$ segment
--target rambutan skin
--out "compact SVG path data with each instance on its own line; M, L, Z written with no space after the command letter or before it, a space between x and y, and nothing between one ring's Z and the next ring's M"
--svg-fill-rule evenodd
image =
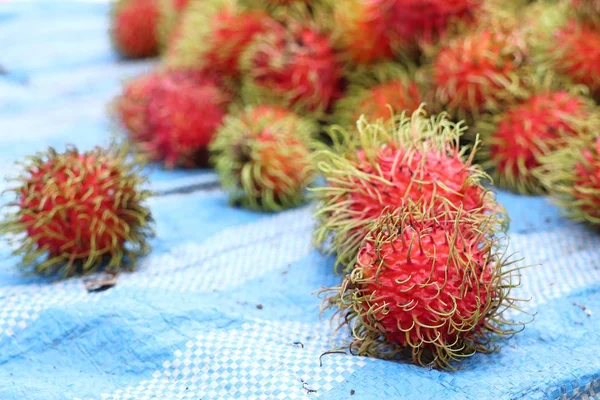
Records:
M325 301L325 308L338 307L337 319L350 326L354 339L348 346L353 354L387 359L408 358L418 365L453 370L453 363L478 352L490 352L497 349L489 344L491 337L516 333L501 316L506 306L513 306L516 300L510 297L510 290L519 283L510 274L519 270L506 271L507 260L502 259L495 246L495 230L484 223L485 217L472 219L467 215L458 215L441 218L408 210L382 214L360 247L355 265L340 287L325 291L330 295Z
M98 148L84 153L71 147L62 154L52 149L29 158L24 165L22 175L13 191L17 199L8 206L18 208L0 224L0 233L23 235L22 244L14 253L23 256L23 264L35 266L35 271L42 274L60 273L64 277L92 272L102 266L114 272L135 267L136 258L148 252L147 237L152 235L152 220L150 212L143 204L151 193L141 188L146 179L139 175L138 166L126 160L125 150L114 147L109 149Z
M446 109L452 114L462 118L476 117L485 109L497 108L501 104L514 97L514 93L521 83L519 75L520 68L523 66L526 54L525 44L521 40L517 32L507 32L483 29L479 32L470 33L456 38L440 48L432 61L431 69L424 79L432 81L432 89L435 103Z
M316 217L318 223L314 238L317 244L322 245L331 239L330 252L337 253L336 267L349 268L349 264L354 258L359 244L364 238L370 226L385 209L401 209L417 202L435 213L455 212L461 209L468 213L488 213L495 219L498 206L492 196L480 183L488 178L472 161L475 153L465 157L465 150L459 150L459 140L464 128L449 121L446 115L428 118L424 116L423 110L419 109L410 117L399 116L395 124L367 123L363 118L359 122L356 131L349 133L344 130L333 132L343 137L333 140L337 144L330 150L320 150L317 155L319 168L327 185L315 189L318 206Z
M248 208L266 211L277 211L300 204L305 200L305 190L315 177L314 161L312 157L312 137L316 134L317 125L298 116L293 112L277 106L263 105L255 107L249 106L239 115L229 116L211 144L212 159L224 188L229 191L231 202Z
M320 32L310 25L291 23L287 27L281 26L257 37L249 48L242 61L243 70L246 77L243 89L244 100L251 104L263 101L271 103L279 102L285 106L311 113L319 113L328 110L335 100L341 96L341 67L336 53L332 47L329 36Z
M575 138L571 138L565 147L540 157L540 166L534 170L534 174L540 181L556 203L562 208L566 216L578 222L585 222L596 227L600 225L600 139L595 135L584 135ZM598 127L598 121L594 124Z
M554 68L560 73L565 75L576 83L583 84L589 87L592 93L596 99L600 99L600 30L586 25L577 23L574 19L555 32L554 39L554 44L549 52Z
M113 46L122 56L130 58L138 58L151 57L158 54L157 27L160 19L158 4L157 0L120 0L113 6L111 26L111 35Z
M494 182L502 187L522 193L540 193L543 189L532 172L539 164L539 158L545 154L565 146L572 137L576 136L589 115L588 104L584 98L564 91L547 91L534 95L510 108L503 113L493 118L494 122L481 121L478 127L486 146L482 154L485 167L493 170Z

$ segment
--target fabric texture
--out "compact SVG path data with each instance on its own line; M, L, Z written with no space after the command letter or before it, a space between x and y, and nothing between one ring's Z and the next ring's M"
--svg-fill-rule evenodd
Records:
M0 244L0 400L107 399L502 399L569 399L598 397L600 390L600 238L595 232L565 220L546 199L498 193L512 220L510 244L531 267L525 270L520 295L534 299L527 306L537 317L523 332L505 343L499 353L472 357L451 374L404 364L338 354L319 357L345 335L333 337L327 318L319 316L320 299L313 292L341 281L332 271L332 259L320 254L311 246L312 204L278 214L262 214L229 207L211 171L164 171L158 168L150 171L151 187L162 194L150 200L157 227L154 249L135 272L120 275L117 286L100 293L87 293L82 277L62 281L22 275L5 241ZM83 149L108 143L112 127L106 112L108 102L119 90L121 81L152 67L152 62L120 62L111 51L108 39L108 4L100 2L41 1L37 2L0 2L0 170L4 176L15 173L12 161L51 145L61 150L69 142Z

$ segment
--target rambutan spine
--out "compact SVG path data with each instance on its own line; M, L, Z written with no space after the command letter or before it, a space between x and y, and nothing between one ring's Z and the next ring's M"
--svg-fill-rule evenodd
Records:
M20 244L12 254L21 256L23 266L34 267L35 272L48 275L57 273L64 277L90 273L103 266L112 273L135 268L138 257L145 255L149 251L148 238L153 236L151 213L144 203L151 194L144 186L146 178L140 174L142 166L131 159L126 146L114 145L108 148L97 148L83 153L72 147L61 153L51 148L28 158L21 165L23 170L20 176L12 180L15 187L9 190L16 199L6 206L7 213L0 225L0 233Z

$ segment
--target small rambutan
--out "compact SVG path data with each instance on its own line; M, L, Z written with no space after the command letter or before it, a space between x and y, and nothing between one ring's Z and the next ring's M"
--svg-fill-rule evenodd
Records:
M160 73L156 71L152 71L138 76L124 83L122 93L116 97L112 105L116 116L124 128L129 137L135 142L142 141L146 141L151 139L148 134L147 121L147 105L154 89L161 78Z
M314 180L315 176L311 151L311 140L317 130L316 124L301 118L292 112L279 107L262 105L257 107L248 107L238 116L229 116L217 134L210 148L213 155L213 161L220 176L223 187L230 192L232 202L249 208L267 211L277 211L300 204L304 200L306 187Z
M463 119L477 116L486 108L492 108L506 100L512 98L520 86L519 70L524 64L526 56L525 45L520 34L516 31L507 32L489 27L456 38L441 46L435 55L429 68L424 69L423 82L429 82L434 96L434 104L446 110L453 115Z
M146 106L146 132L137 146L150 160L163 162L167 168L180 167L193 167L207 165L208 155L207 147L226 115L232 98L231 93L224 88L216 78L199 73L174 70L160 76L153 89Z
M345 127L353 127L363 114L367 121L373 122L380 119L389 120L394 114L404 112L411 114L418 109L422 102L421 90L409 71L398 64L390 63L384 63L350 75L348 80L349 84L344 97L335 104L334 121Z
M531 171L539 166L540 157L564 146L574 137L584 131L593 110L589 100L580 94L581 88L574 87L568 91L556 88L563 86L549 83L539 87L529 96L508 108L503 112L480 119L475 129L481 134L485 145L480 155L485 168L493 170L494 182L499 186L522 193L540 193L543 189Z
M52 149L29 158L23 165L23 173L15 182L16 186L12 191L17 199L7 207L13 210L0 225L0 233L17 235L15 239L21 242L14 254L23 255L23 265L35 265L35 271L44 274L59 273L66 277L78 274L90 273L103 266L115 273L124 268L134 268L137 257L146 253L148 249L146 238L152 234L150 212L143 203L151 194L141 188L146 179L139 175L138 167L128 160L124 147L106 149L98 148L83 153L72 147L61 154Z
M248 49L242 60L242 64L245 77L243 88L243 96L246 103L254 104L258 102L277 103L310 112L318 113L327 110L341 94L341 67L336 53L331 45L329 36L321 32L309 23L305 24L295 21L289 21L287 28L283 26L258 35Z
M467 148L460 149L459 140L466 127L461 124L453 124L444 113L427 119L422 108L409 117L400 116L394 124L368 123L362 118L358 121L357 129L350 132L340 128L331 130L334 144L331 149L317 151L318 167L325 181L325 186L314 189L318 203L316 215L317 223L315 239L318 245L328 244L328 252L337 253L336 267L348 268L355 256L359 245L373 223L386 208L399 209L418 203L436 213L447 213L462 210L467 213L490 214L493 219L498 206L490 192L483 188L482 183L487 177L472 161L475 151L465 158Z
M238 78L240 73L239 68L239 61L240 57L255 36L259 33L271 30L272 26L277 26L274 20L267 13L259 11L247 11L234 0L207 0L189 3L176 39L173 43L167 55L166 61L168 66L197 68L209 71L218 75Z
M129 58L141 58L155 56L158 52L157 29L159 18L159 8L157 0L120 0L113 5L111 25L111 37L114 48L123 56Z
M600 225L600 140L597 136L598 128L594 130L595 135L583 135L569 140L567 145L562 148L539 157L540 166L533 172L536 177L550 194L558 205L562 207L567 216L578 222L585 222L596 226Z
M493 339L515 334L524 327L524 323L507 320L503 314L508 308L519 310L516 299L510 296L511 289L520 284L519 267L506 268L509 263L497 249L496 231L476 219L472 221L468 215L457 215L449 218L415 216L408 212L403 214L383 213L361 246L351 272L345 277L342 286L323 291L329 295L324 302L325 308L339 308L333 320L339 321L339 327L349 325L354 340L347 345L352 354L393 360L405 358L418 365L443 369L455 369L455 363L478 352L487 353L498 350L492 343Z
M560 29L557 30L553 38L553 45L550 46L549 52L550 58L554 68L560 73L569 78L576 83L587 85L596 98L600 100L600 30L591 27L573 20L571 20Z
M396 51L408 46L400 46L400 40L392 31L394 0L351 0L347 2L336 2L334 10L334 41L341 50L343 58L354 64L371 64L375 62L392 60L395 56Z

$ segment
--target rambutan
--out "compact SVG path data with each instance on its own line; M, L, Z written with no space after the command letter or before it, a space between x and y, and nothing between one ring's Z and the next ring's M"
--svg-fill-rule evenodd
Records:
M445 35L449 29L457 28L461 25L472 25L476 19L476 15L481 8L483 0L393 0L394 8L390 12L394 19L393 30L397 37L403 38L407 44L430 44L435 42Z
M273 26L278 26L273 19L267 13L259 11L247 11L234 0L207 0L190 3L187 8L178 35L167 55L166 61L168 66L183 67L189 67L207 70L221 76L238 78L240 73L239 68L239 58L257 34L274 29Z
M177 31L186 8L190 0L158 0L160 8L160 17L157 28L157 38L161 51L169 47L170 43L176 39Z
M593 131L596 135L583 135L569 140L567 145L562 148L539 157L540 166L533 172L536 177L550 194L558 205L562 207L567 216L578 222L585 222L596 226L600 225L600 140L597 136L598 128ZM598 121L594 124L598 127Z
M459 118L464 119L478 116L485 108L493 108L513 97L520 86L520 70L525 63L526 55L525 43L517 30L508 32L490 27L455 38L440 48L433 58L431 66L424 70L423 82L429 82L434 94L434 103Z
M317 130L317 125L296 115L292 112L279 107L263 105L256 107L248 107L238 116L229 116L217 134L210 148L213 155L213 161L220 176L223 187L230 191L232 203L241 205L245 207L267 211L277 211L300 204L304 200L306 187L315 179L315 170L313 166L311 141Z
M573 87L568 91L559 88L565 86L550 82L535 89L532 94L502 112L480 119L475 129L481 134L485 145L480 154L485 168L493 170L494 182L499 186L522 193L540 193L543 189L531 171L539 166L540 157L564 146L574 137L584 131L593 110L590 100L581 95L581 88Z
M254 104L258 102L277 103L304 111L317 113L328 110L333 103L341 94L341 67L336 53L331 45L329 36L321 32L309 23L304 24L296 21L290 21L287 27L282 26L257 36L242 59L242 64L245 77L243 88L243 96L246 103Z
M15 254L23 256L23 265L35 265L35 272L46 274L59 273L66 277L76 274L90 273L103 266L115 273L124 268L134 268L137 257L146 253L148 249L146 241L151 234L151 214L144 204L150 193L142 189L145 179L138 174L139 167L127 159L125 147L106 149L98 148L83 153L72 147L61 154L52 149L29 158L23 165L23 174L14 182L19 184L12 190L17 199L7 207L13 210L0 225L0 233L17 235L15 239L22 242Z
M591 25L600 26L600 0L571 0L570 3L575 12L580 19L586 23Z
M515 334L524 327L524 323L507 320L503 314L508 308L519 310L516 299L510 296L511 289L520 284L519 267L507 268L508 262L498 250L494 229L467 215L457 215L444 218L420 215L416 218L411 212L403 213L383 213L361 246L351 272L345 278L340 287L326 290L325 308L339 308L334 318L341 326L349 325L354 340L347 345L352 354L393 360L405 358L418 365L443 369L455 369L455 363L478 352L488 353L498 349L491 342L497 338Z
M146 106L146 132L136 146L151 160L164 162L167 168L206 166L208 161L208 154L207 147L226 115L232 97L230 92L224 88L216 78L199 73L174 70L161 75L159 79L154 86Z
M573 19L556 31L553 39L553 43L549 49L549 54L554 68L560 73L577 83L587 85L596 98L600 100L600 31L584 24L580 24Z
M334 10L334 35L336 46L340 48L344 57L353 64L362 64L366 65L381 61L393 60L396 52L401 47L400 40L394 33L392 29L394 14L394 4L396 0L351 0L347 2L336 2Z
M160 79L160 74L156 71L152 71L138 76L124 83L122 93L113 101L113 108L117 118L125 129L130 138L135 142L150 140L147 124L147 105L153 91Z
M157 29L159 18L159 9L157 0L119 0L113 7L112 13L111 30L111 37L114 48L124 57L133 58L141 58L155 56L158 52Z
M478 166L472 164L475 149L466 157L467 148L460 149L459 140L465 128L461 123L453 124L444 113L428 119L420 108L410 118L400 115L395 124L367 123L363 117L358 121L357 129L350 132L340 128L331 130L334 144L331 149L321 150L317 153L318 167L325 180L325 186L314 189L319 205L315 216L318 223L315 233L315 240L318 245L328 244L328 252L337 253L336 267L350 268L358 247L372 224L386 208L393 210L405 208L416 202L435 213L449 213L463 210L467 213L490 214L490 218L496 218L498 206L491 193L483 188L482 183L487 177Z
M349 75L349 84L344 97L335 104L334 121L346 127L354 126L361 115L364 115L367 121L373 122L380 119L385 120L391 119L394 114L404 112L411 114L418 109L422 102L421 91L411 72L397 64L391 63L386 63L373 66L365 71L360 71Z

